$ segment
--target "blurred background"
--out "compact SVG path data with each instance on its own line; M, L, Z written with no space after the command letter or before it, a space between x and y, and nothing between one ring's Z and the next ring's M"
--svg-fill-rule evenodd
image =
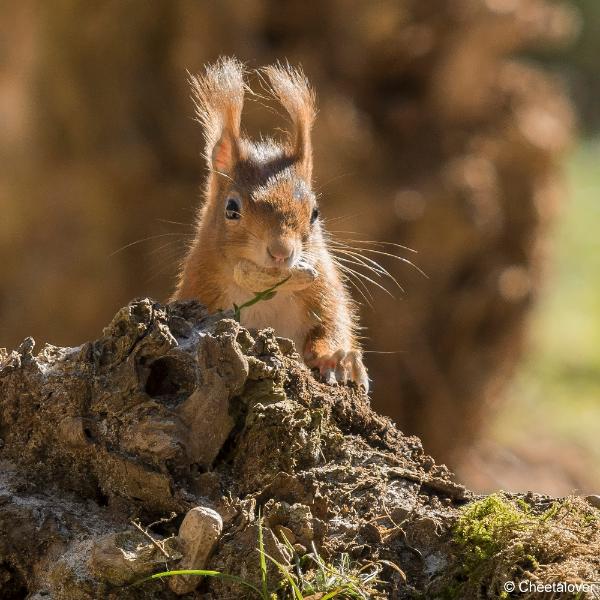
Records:
M600 491L600 203L600 142L600 4L595 0L377 0L280 1L110 0L2 0L0 10L0 346L13 347L30 334L41 344L75 345L98 335L119 307L138 295L167 300L189 238L204 176L202 132L194 120L185 70L196 72L223 53L236 55L253 68L282 58L302 65L318 91L320 111L315 131L316 185L329 229L344 240L380 240L408 246L417 252L399 251L428 275L392 258L373 254L403 283L404 295L388 284L394 299L371 287L362 311L375 408L393 418L405 432L421 435L427 451L456 470L461 480L478 490L532 490L554 494ZM268 132L284 122L257 103L248 102L243 116L249 133Z

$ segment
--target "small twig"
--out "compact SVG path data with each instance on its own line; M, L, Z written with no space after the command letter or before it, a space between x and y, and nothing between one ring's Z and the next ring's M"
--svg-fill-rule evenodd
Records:
M168 517L164 517L158 520L151 523L145 528L146 530L147 531L151 529L155 526L160 524L167 523L171 521L177 516L177 512L171 512L170 516Z
M165 556L168 561L171 557L157 540L156 540L143 528L139 522L132 520L131 524L139 530L144 536L148 538L155 547Z
M399 468L395 468L389 469L388 474L394 477L399 477L419 484L423 487L428 488L434 492L451 498L457 500L465 500L469 498L469 493L463 485L444 479L426 474L417 473L404 468Z
M413 507L407 517L398 524L393 518L384 502L383 506L386 516L391 522L393 524L393 528L385 532L383 539L387 539L396 532L402 533L404 543L408 550L417 556L422 560L423 556L420 550L409 543L406 530L402 526L409 521L410 516L415 512Z

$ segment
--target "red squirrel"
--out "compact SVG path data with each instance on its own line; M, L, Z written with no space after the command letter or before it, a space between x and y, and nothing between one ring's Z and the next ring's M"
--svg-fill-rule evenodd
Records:
M308 366L318 370L322 379L328 383L351 381L368 391L369 381L357 335L357 309L331 256L312 184L313 162L311 132L316 113L315 94L301 70L278 64L261 69L270 92L288 113L293 125L286 142L269 139L254 142L241 134L240 125L246 85L244 66L235 58L223 58L208 67L203 75L191 78L197 116L204 128L205 154L209 169L204 202L199 211L193 243L184 259L173 300L197 299L213 311L241 305L260 291L257 281L281 283L273 297L243 309L240 314L241 325L250 328L272 327L278 335L292 339Z

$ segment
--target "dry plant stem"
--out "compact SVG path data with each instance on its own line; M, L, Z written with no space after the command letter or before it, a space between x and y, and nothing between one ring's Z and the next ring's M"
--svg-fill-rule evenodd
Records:
M146 529L142 527L138 521L133 520L129 522L148 539L165 557L169 561L171 557L165 550L163 546L153 537L149 533Z

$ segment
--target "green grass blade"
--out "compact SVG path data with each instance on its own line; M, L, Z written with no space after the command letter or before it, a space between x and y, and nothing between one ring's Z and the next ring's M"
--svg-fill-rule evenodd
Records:
M261 580L262 590L262 598L265 600L269 600L267 580L267 567L265 558L262 517L259 512L258 535L259 550L260 564Z
M156 573L142 580L145 581L178 575L191 575L200 576L216 577L224 575L220 571L208 570L191 569L189 570L186 569L182 570L172 570Z
M183 575L214 577L233 581L250 589L256 593L259 597L263 597L260 590L250 583L240 577L212 570L202 570L191 569L187 570L173 570L156 573L148 577L133 585L136 586L148 581L174 576Z
M292 576L287 568L269 555L263 552L263 556L267 558L275 565L282 575L286 578L292 589L297 600L304 600L304 596L298 587Z

